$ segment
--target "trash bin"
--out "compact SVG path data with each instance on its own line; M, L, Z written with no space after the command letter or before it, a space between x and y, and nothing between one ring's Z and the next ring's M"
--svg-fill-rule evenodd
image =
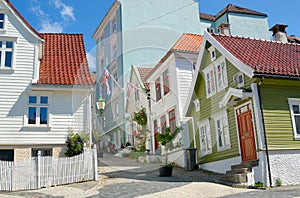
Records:
M186 152L186 165L188 166L186 166L188 170L195 170L197 165L196 164L196 150L198 149L194 149L190 148L191 149L186 149L185 154Z

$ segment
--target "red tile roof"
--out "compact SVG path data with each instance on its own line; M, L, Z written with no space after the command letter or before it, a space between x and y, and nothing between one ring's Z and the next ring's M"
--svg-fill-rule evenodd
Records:
M10 1L11 0L5 0L8 5L9 7L10 5L10 7L27 26L30 30L34 32L37 36L41 38L40 32L39 34L27 21L20 13L13 5Z
M177 41L173 46L160 60L153 69L152 72L154 72L170 55L174 52L196 53L200 53L199 52L202 42L203 37L202 35L186 33L183 33L183 34ZM149 74L145 77L147 78L151 75Z
M142 80L144 85L147 90L150 90L149 85L150 84L146 82L146 78L145 77L149 74L150 74L153 68L145 67L137 67L139 74Z
M249 66L254 70L254 74L263 74L285 76L292 77L300 77L300 44L292 44L261 40L239 37L228 36L220 35L212 35L216 40L234 56L238 59L245 64Z
M92 85L93 83L89 70L88 66L83 38L83 34L50 34L44 33L40 35L45 39L44 48L44 56L40 64L40 72L39 77L38 84L59 85Z

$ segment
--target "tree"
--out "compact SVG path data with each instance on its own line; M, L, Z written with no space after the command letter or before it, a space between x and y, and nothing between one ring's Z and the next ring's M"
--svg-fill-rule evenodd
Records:
M175 137L176 137L178 133L181 129L180 127L176 127L174 131L175 132L172 132L170 127L166 127L166 128L164 133L158 133L156 136L159 143L163 146L166 153L165 164L166 166L168 163L168 150L174 148L173 142L172 142Z

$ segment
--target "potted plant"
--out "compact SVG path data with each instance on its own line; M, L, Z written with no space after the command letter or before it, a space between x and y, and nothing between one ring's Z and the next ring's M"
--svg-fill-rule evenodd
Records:
M175 132L172 132L170 127L166 127L165 132L163 133L158 133L156 136L158 141L162 147L162 149L164 149L166 157L165 158L165 165L163 166L159 169L160 173L159 176L172 176L172 172L174 164L173 162L169 163L168 162L168 150L174 147L172 142L173 140L177 135L180 130L180 128L176 127L174 131Z

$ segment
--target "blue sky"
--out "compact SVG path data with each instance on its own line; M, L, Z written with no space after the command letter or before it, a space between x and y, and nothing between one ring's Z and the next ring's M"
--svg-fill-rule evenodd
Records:
M41 32L76 33L83 33L85 42L86 49L88 54L94 50L95 42L92 38L93 33L112 4L115 0L33 0L10 0L12 3L30 24L37 30ZM296 0L286 0L284 1L276 0L204 0L199 0L200 7L200 11L206 13L214 15L216 14L228 4L232 4L258 11L268 14L270 28L277 23L290 25L287 29L288 35L293 34L297 36L300 28L297 18L298 9L300 5L300 1Z

